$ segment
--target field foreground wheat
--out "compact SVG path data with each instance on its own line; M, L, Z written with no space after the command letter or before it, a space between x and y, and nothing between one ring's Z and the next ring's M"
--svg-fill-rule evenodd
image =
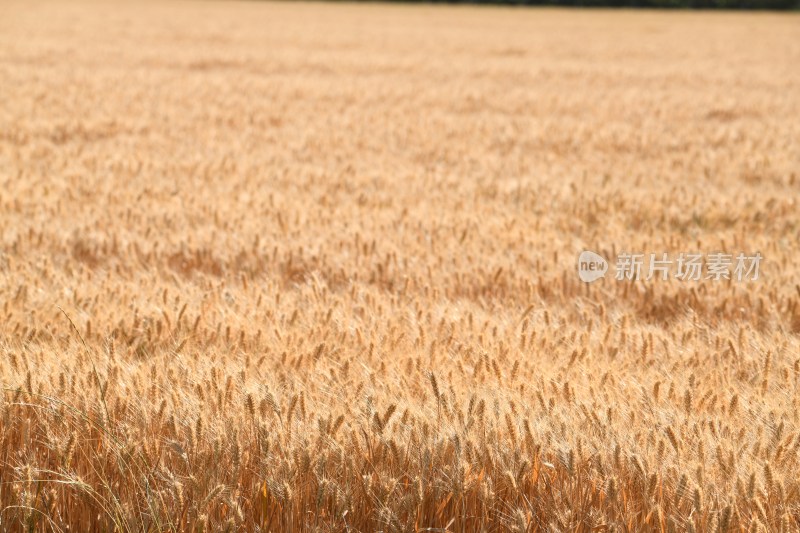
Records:
M800 252L800 18L795 15L533 10L453 7L202 2L165 4L5 2L0 11L0 531L797 531L800 526ZM758 281L615 281L613 273L589 285L577 278L577 256L584 248L602 253L760 252L764 257Z

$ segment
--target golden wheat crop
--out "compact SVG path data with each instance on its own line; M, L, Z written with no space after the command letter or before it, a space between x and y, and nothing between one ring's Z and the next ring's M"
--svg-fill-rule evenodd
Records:
M797 531L800 526L800 68L800 19L797 15L444 7L366 4L4 2L0 7L0 508L1 531ZM610 256L618 252L759 252L765 257L758 281L579 281L575 258L585 248Z

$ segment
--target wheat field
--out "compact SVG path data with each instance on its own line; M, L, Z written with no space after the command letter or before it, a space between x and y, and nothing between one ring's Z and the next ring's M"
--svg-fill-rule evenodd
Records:
M792 14L525 9L452 6L238 2L117 3L40 1L0 3L0 531L273 531L486 531L798 531L800 523L800 17ZM578 279L577 256L584 249L603 253L759 252L763 258L759 280L616 280L612 274L590 285Z

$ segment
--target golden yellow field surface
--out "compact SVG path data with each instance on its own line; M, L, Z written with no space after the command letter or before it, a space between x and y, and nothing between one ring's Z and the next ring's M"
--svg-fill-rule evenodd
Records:
M800 18L795 14L603 11L355 4L199 2L151 3L3 2L0 13L0 531L798 531L800 524ZM620 253L762 255L758 280L675 279L616 280L616 259ZM589 284L578 278L578 253L595 250L610 262L606 277Z

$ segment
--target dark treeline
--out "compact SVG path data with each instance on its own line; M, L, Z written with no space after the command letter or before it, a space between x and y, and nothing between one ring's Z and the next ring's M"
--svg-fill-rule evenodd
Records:
M627 7L650 8L678 8L701 9L749 9L788 10L800 8L800 0L460 0L420 0L435 3L461 3L515 5L540 5L586 7ZM400 0L404 1L416 1L414 0Z

